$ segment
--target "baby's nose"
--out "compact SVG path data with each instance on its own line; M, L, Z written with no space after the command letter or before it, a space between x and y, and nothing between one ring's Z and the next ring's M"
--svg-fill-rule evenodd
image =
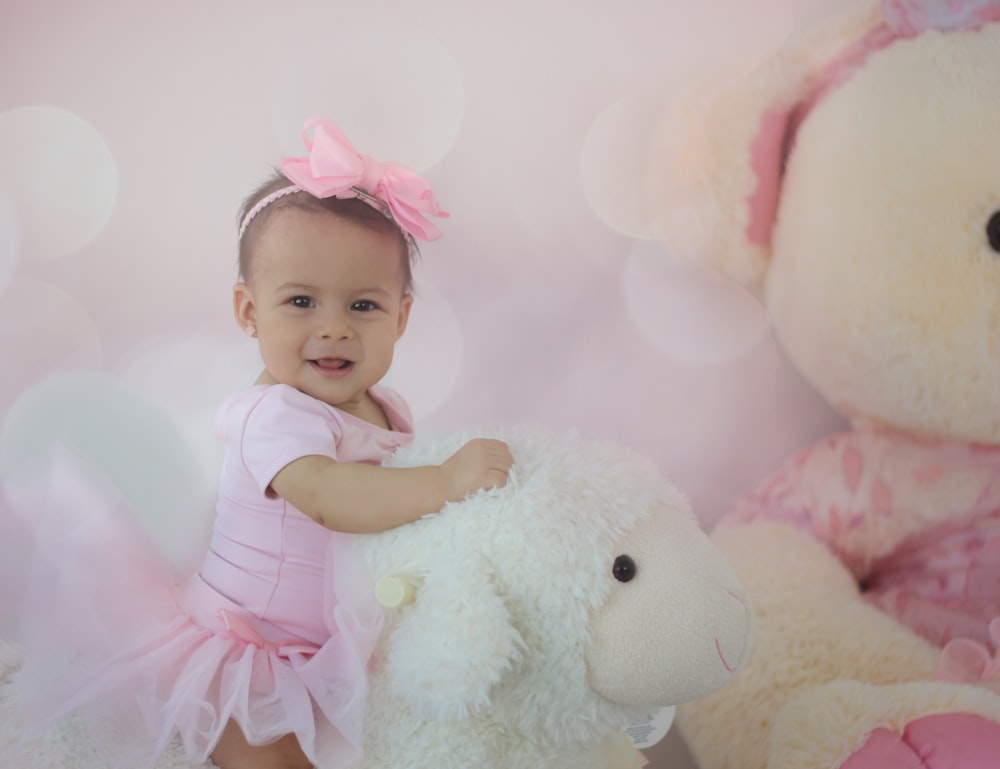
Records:
M339 313L328 313L323 316L321 321L317 328L317 333L320 338L329 339L346 339L352 337L352 330L348 319Z

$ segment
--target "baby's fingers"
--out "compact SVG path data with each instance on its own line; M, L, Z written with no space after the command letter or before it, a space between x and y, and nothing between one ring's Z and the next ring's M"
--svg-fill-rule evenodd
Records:
M495 445L491 447L490 455L497 464L497 467L505 470L510 468L513 463L513 456L507 444L501 441L495 441Z
M489 470L487 474L488 487L501 487L506 485L513 462L513 456L507 444L501 441L491 439L487 454Z

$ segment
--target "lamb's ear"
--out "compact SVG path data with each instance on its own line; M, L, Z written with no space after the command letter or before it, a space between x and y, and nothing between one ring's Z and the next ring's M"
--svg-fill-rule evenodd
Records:
M778 214L785 164L793 145L797 125L817 86L815 74L879 22L876 5L857 6L845 15L799 35L761 63L728 65L702 78L677 95L663 115L657 133L650 170L650 196L655 209L655 231L672 255L714 267L749 288L759 288L771 258L771 236Z
M512 622L508 609L483 564L467 564L462 569L452 562L446 566L436 565L417 582L413 603L400 609L402 615L391 634L386 666L394 693L407 701L421 718L440 720L464 718L490 705L493 689L520 658L523 642Z

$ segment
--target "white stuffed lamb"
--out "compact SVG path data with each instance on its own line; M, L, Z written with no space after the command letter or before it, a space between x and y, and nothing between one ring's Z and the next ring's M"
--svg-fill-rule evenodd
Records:
M602 744L628 722L658 706L668 706L708 694L728 683L746 658L751 640L751 613L739 581L699 527L686 501L649 463L615 446L527 431L497 435L510 443L517 465L507 486L478 494L397 530L357 538L375 584L416 588L411 601L388 610L385 627L373 660L370 697L366 720L366 756L358 769L525 769L607 769L610 765ZM78 723L55 729L42 739L18 745L16 660L10 648L0 652L0 752L7 768L104 767L93 754ZM458 435L421 442L395 456L390 463L405 466L444 461L467 437ZM189 767L174 749L161 758L158 769Z

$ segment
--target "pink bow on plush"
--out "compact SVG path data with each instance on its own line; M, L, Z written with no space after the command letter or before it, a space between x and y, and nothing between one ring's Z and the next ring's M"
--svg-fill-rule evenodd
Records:
M334 123L322 118L311 118L304 123L303 138L309 157L284 159L281 164L282 171L292 182L318 198L337 197L356 197L363 193L385 204L398 226L413 237L425 241L435 240L442 234L439 228L427 219L425 215L448 219L449 214L441 208L435 199L430 185L420 176L402 164L388 162L382 163L356 151L351 143Z
M942 650L935 679L963 683L982 683L1000 691L1000 616L990 622L988 631L994 645L999 651L991 653L983 643L967 638L958 638L948 642Z
M887 25L897 34L904 37L914 36L929 30L947 31L975 29L987 23L1000 20L1000 2L996 0L882 0L882 15Z

